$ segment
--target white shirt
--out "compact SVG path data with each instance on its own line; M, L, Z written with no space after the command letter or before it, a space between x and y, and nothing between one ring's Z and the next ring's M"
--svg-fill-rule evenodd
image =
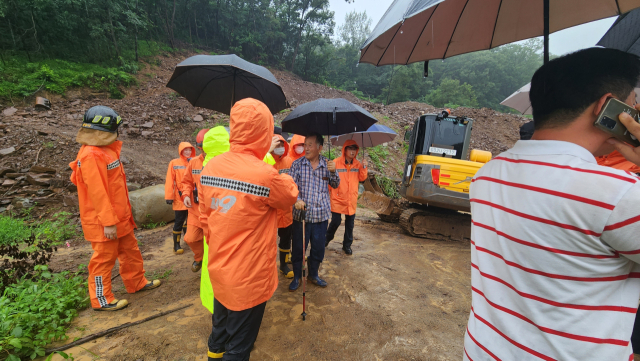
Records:
M581 360L625 361L634 359L630 340L640 293L640 246L640 179L630 173L598 165L590 151L568 141L518 141L513 148L493 159L478 171L470 189L472 220L471 262L472 286L472 307L464 343L464 360Z

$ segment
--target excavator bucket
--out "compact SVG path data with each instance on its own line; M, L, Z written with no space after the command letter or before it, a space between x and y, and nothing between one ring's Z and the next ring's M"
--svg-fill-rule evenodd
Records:
M395 200L386 196L379 185L376 180L375 175L370 174L368 178L365 180L364 185L365 190L360 198L359 202L368 208L376 212L380 219L386 222L395 223L399 221L400 215L403 210Z

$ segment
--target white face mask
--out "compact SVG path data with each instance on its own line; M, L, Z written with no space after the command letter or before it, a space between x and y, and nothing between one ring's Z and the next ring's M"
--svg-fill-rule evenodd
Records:
M284 154L285 150L285 148L283 147L278 147L280 148L275 148L273 152L275 154L281 156Z
M304 151L304 146L297 146L295 147L294 148L294 149L297 154L302 154Z

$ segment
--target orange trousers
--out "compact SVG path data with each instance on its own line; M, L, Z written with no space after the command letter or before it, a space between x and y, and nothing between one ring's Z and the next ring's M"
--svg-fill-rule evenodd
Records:
M184 240L190 248L194 254L194 261L198 262L202 261L204 253L203 238L203 229L194 225L189 224L187 227L187 232L184 237Z
M93 308L99 308L113 301L115 298L112 292L111 274L117 258L120 264L119 271L126 289L128 293L133 293L143 288L148 282L144 275L143 260L133 231L125 236L120 237L116 240L110 240L106 239L102 242L91 242L94 253L88 265L89 276L88 281L91 304Z

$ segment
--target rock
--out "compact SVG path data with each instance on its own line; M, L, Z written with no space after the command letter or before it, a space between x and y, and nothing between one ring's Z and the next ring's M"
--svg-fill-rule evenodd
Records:
M41 186L49 186L51 183L51 179L43 177L37 174L28 173L27 176L27 182L32 185Z
M63 188L65 185L66 181L63 179L51 179L50 182L50 186L54 188Z
M10 116L14 115L17 111L18 110L14 107L10 107L3 110L3 115L6 116Z
M49 133L42 131L37 131L37 134L40 135L45 136L49 135Z
M142 136L146 136L151 135L155 132L152 131L142 131L141 134Z
M130 192L129 194L134 220L139 227L150 222L169 222L175 219L175 215L172 206L165 203L164 184L153 186Z
M193 119L194 122L200 122L204 120L202 116L200 115L196 115Z
M123 164L127 165L125 164L130 164L130 162L127 157L122 154L120 156L120 160Z
M8 209L5 207L0 207L0 213L2 213L6 211Z
M0 149L0 155L4 156L9 155L15 152L16 151L14 147L10 147L8 148Z
M12 186L17 183L17 181L9 179L6 179L2 184L2 186L6 187L8 186Z
M140 126L140 127L147 128L152 128L154 124L153 122L146 122L141 125Z
M0 170L0 177L4 177L6 173L16 173L16 170L15 170L11 168L3 168L1 169Z
M141 189L141 185L137 183L133 183L127 182L127 187L129 192L135 191Z
M68 184L67 189L71 192L77 192L77 186L75 184L71 183L69 183L69 186Z
M6 173L5 176L6 178L15 179L21 176L21 173Z
M80 206L79 205L78 197L75 195L69 195L63 197L63 205L67 207L71 206L76 207Z
M11 203L11 200L9 199L2 199L1 201L0 199L0 204L2 205L6 205Z
M12 200L12 204L16 209L27 208L34 206L33 202L28 198L15 198Z
M80 104L80 100L76 100L72 102L68 105L75 106Z
M29 172L37 174L47 173L51 174L55 174L57 171L56 169L47 167L39 166L35 165L37 166L32 166L29 171Z

